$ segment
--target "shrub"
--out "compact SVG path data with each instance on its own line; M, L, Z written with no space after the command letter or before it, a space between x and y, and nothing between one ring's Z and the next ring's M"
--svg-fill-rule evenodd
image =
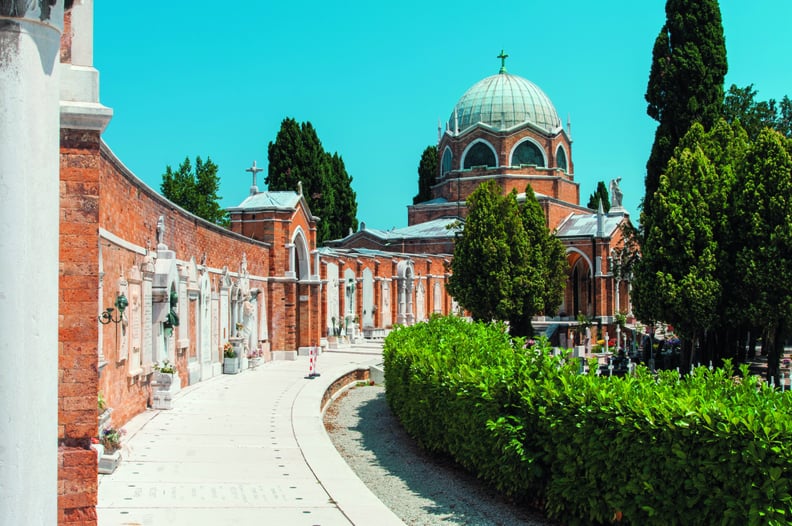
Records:
M792 420L789 396L763 384L744 367L739 377L733 377L730 364L723 369L699 368L685 378L670 370L654 375L640 366L632 376L613 377L579 374L579 364L567 355L554 357L546 340L528 347L522 339L510 339L503 326L469 323L454 317L433 317L429 322L395 330L386 339L384 352L387 402L406 429L426 450L448 455L494 487L517 499L543 505L550 516L571 524L606 524L618 517L623 524L787 524L792 516L792 451L788 446L792 437Z

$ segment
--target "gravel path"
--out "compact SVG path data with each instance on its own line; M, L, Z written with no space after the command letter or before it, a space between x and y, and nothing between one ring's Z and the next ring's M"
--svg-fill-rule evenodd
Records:
M397 515L408 525L510 525L546 526L556 524L535 511L508 503L495 492L485 487L474 477L449 462L435 459L426 454L406 433L388 408L383 387L364 385L345 391L325 412L325 426L336 448L362 481Z

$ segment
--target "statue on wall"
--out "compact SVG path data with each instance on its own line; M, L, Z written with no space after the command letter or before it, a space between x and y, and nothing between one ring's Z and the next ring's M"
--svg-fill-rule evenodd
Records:
M39 16L40 21L44 22L50 19L52 7L56 5L57 0L0 0L0 16L23 18L31 11L35 9L35 4L38 4ZM65 7L67 10L71 5L72 1L67 1Z
M622 208L622 203L623 194L620 189L619 184L621 180L621 177L611 180L610 185L610 190L611 208Z
M156 236L158 245L156 249L161 250L161 246L164 245L165 224L163 215L160 215L158 219L156 228L157 234Z

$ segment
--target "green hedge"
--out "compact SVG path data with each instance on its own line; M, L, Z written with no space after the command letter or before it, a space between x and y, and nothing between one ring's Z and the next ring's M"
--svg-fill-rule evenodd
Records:
M639 367L633 376L611 378L579 373L579 364L569 358L552 356L545 341L529 347L510 338L502 325L471 324L455 317L433 317L429 322L393 331L384 342L386 400L407 431L427 450L447 455L508 496L543 506L549 515L571 525L622 523L646 525L792 524L792 419L789 396L761 384L744 369L740 379L721 369L697 368L693 375L680 380L676 372L662 372L656 376Z

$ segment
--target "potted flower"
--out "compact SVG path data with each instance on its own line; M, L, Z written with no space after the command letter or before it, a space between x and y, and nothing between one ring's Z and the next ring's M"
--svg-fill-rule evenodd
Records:
M125 430L108 427L100 432L98 439L98 443L103 447L103 454L99 457L98 470L99 474L109 474L113 472L121 461L121 437L125 434Z
M161 364L157 363L153 366L156 373L154 382L162 388L166 389L173 383L173 376L176 371L174 365L166 359L161 362Z
M224 344L223 351L224 358L223 363L223 374L237 374L239 371L239 366L237 358L237 354L233 346L229 341Z
M261 362L262 352L258 347L257 349L248 353L247 357L249 361L249 366L252 370L259 366Z

